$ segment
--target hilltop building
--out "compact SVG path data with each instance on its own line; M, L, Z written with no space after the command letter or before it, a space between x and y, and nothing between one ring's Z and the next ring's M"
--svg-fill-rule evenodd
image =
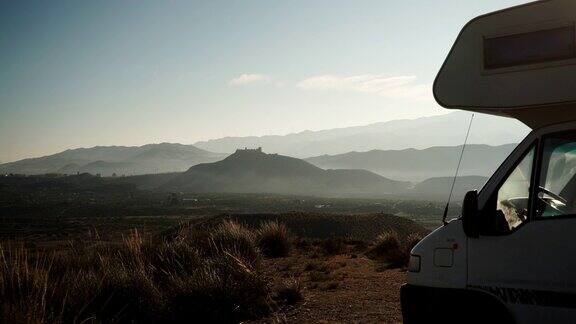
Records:
M243 149L237 149L235 153L263 153L262 151L262 147L259 147L255 149L249 149L246 147Z

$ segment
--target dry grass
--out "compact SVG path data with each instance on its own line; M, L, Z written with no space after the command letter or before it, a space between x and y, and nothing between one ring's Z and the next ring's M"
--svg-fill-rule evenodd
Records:
M268 221L263 223L262 223L257 231L257 245L265 256L273 258L284 257L290 253L291 244L289 238L288 231L285 225L276 221Z
M424 237L421 233L411 233L402 240L401 240L396 232L392 231L386 231L377 236L372 246L367 252L366 255L373 259L384 262L379 268L380 270L384 270L388 268L407 267L411 249Z
M31 252L22 246L0 246L0 323L89 323L236 322L260 318L285 305L292 305L302 300L305 289L335 293L342 290L339 274L348 261L327 262L334 258L343 258L341 254L352 253L353 263L359 262L357 253L382 261L386 266L401 267L407 262L409 250L422 236L408 235L402 241L394 231L380 234L367 251L365 241L335 236L318 239L290 237L285 225L276 221L266 221L252 229L233 221L224 221L208 227L192 226L181 226L166 235L154 237L143 236L137 231L115 243L107 243L99 239L98 233L86 236L85 240L75 240L65 249L52 252ZM281 278L279 283L265 273L261 262L281 262L283 257L289 256L293 245L296 256L309 258L304 264L283 263L285 271L301 271Z
M206 321L219 322L236 322L268 314L273 306L269 285L260 269L260 259L252 232L235 223L227 222L210 232L191 230L179 233L174 239L157 241L142 237L137 231L116 245L74 243L68 251L49 253L31 254L23 247L0 246L0 323L114 323L136 322L141 323Z
M301 281L298 279L292 277L284 280L275 290L275 294L274 299L281 304L286 305L293 305L304 299L303 298L303 287Z
M408 236L405 241L405 245L404 247L407 254L410 254L410 252L415 245L425 237L422 234L418 233L413 233L409 235Z
M406 253L402 247L397 233L393 231L386 231L377 236L371 248L366 254L370 257L385 262L390 267L400 267L405 265L407 260Z

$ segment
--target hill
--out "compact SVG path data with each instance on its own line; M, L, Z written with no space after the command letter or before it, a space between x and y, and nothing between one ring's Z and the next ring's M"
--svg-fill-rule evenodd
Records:
M455 112L450 114L407 120L395 120L362 126L314 131L306 131L282 136L276 135L266 136L230 137L198 142L193 145L211 151L232 153L239 147L261 147L265 150L285 155L302 158L327 154L341 154L352 151L385 150L399 150L409 148L422 149L434 146L456 146L462 143L470 117L470 113L460 112ZM499 145L518 142L528 133L529 129L516 120L480 114L476 114L470 133L469 143L480 144Z
M452 185L453 177L437 177L428 179L427 179L419 183L412 189L412 193L419 196L424 199L435 200L443 200L448 197L451 185ZM481 176L462 176L457 178L454 187L453 195L454 199L459 200L463 198L465 193L471 190L480 190L489 178Z
M415 149L395 150L373 150L365 152L352 152L336 155L326 155L309 158L305 160L321 168L346 169L365 169L390 178L409 181L421 181L428 178L450 176L454 173L462 146L453 146L451 147L435 147L419 150ZM492 174L501 163L512 151L517 144L508 144L499 146L477 145L466 145L460 171L460 176L475 175L488 176Z
M37 158L26 159L0 165L0 173L37 174L54 173L67 174L84 173L99 174L109 176L115 173L119 175L131 175L155 173L185 171L191 166L201 163L213 162L223 158L227 155L210 152L190 145L166 143L129 147L123 146L101 146L90 148L83 148L67 150L56 154Z
M324 170L300 159L274 154L267 154L257 150L237 150L238 151L221 161L193 166L187 171L178 175L160 188L164 190L174 190L199 193L264 193L329 196L382 195L408 190L410 183L391 180L365 170Z

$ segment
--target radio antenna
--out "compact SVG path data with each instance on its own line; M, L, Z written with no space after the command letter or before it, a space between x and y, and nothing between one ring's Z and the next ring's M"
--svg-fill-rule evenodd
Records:
M465 149L467 142L469 134L475 114L473 113L472 113L466 134L464 142L462 146L462 150L461 150L457 166L453 180L451 186L448 198L447 203L444 210L442 221L445 226L447 223L446 219L447 217L449 207L455 184L459 171L459 170Z

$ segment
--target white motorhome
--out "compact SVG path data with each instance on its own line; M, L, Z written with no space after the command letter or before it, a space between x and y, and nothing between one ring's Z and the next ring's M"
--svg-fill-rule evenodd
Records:
M434 94L437 102L445 107L516 118L533 129L508 157L480 191L468 192L464 198L462 215L434 231L415 246L411 252L407 282L401 290L403 317L407 323L435 321L458 322L576 323L576 0L550 0L534 2L481 16L470 21L461 31L434 83Z

